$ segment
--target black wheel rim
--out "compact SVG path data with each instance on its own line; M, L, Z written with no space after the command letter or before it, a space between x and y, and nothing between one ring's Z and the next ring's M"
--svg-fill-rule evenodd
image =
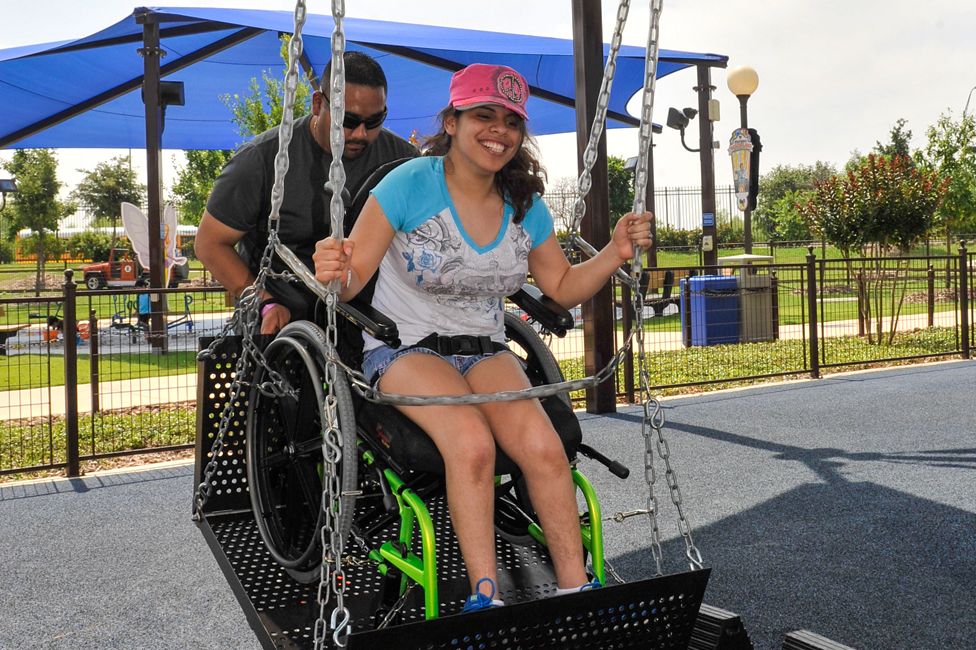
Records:
M323 403L322 381L319 369L303 344L287 336L272 341L265 353L269 366L278 372L286 389L286 394L272 396L253 390L249 425L253 427L248 461L253 480L250 488L253 492L256 520L260 531L274 559L285 568L302 570L319 560L319 531L322 524L321 499L322 490L321 471L322 466L321 439ZM266 377L262 372L258 382Z

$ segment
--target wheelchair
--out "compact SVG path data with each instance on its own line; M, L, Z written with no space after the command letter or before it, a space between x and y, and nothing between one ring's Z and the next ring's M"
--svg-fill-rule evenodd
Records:
M351 537L384 577L379 610L387 610L412 583L423 591L424 618L429 619L457 611L469 591L466 579L455 570L449 581L439 567L433 508L443 508L443 462L433 443L419 427L391 406L366 402L341 377L332 385L343 446L338 480L343 493L339 531L347 540ZM297 582L319 581L322 555L320 530L323 524L321 433L325 409L326 337L323 329L311 321L298 321L285 326L263 352L269 368L259 368L253 384L262 385L270 371L276 371L288 387L287 398L252 389L248 406L246 437L248 480L255 517L261 536L274 559ZM605 583L601 510L591 482L576 467L578 453L602 462L623 478L628 471L585 445L567 394L544 397L542 403L561 439L572 468L571 472L585 507L580 517L581 542L592 566L593 577ZM520 469L498 449L495 470L496 533L502 543L538 548L544 555L545 534L538 524ZM510 350L518 356L533 386L563 381L558 363L533 326L511 311L505 311L505 332ZM563 335L574 326L570 313L528 285L509 298L529 319L555 335ZM359 298L340 308L353 332L343 336L343 341L354 341L364 329L393 347L399 346L395 325ZM364 183L348 212L358 214L371 188L401 161L383 166ZM349 366L359 361L359 349L342 355ZM520 599L508 589L501 594L510 600ZM554 592L554 580L545 584Z
M329 558L342 566L342 586L353 629L347 648L455 648L502 647L595 647L595 635L617 647L686 647L708 579L707 569L554 598L556 583L541 529L519 468L498 449L496 455L495 524L499 595L507 606L456 617L471 590L447 511L441 457L426 434L392 406L370 402L355 392L343 371L329 382L326 333L316 320L290 323L263 347L264 362L255 369L246 399L237 399L227 390L235 355L223 352L201 370L201 408L198 414L197 474L206 484L206 458L219 460L215 492L201 509L200 525L253 627L267 647L307 647L315 620L322 618L315 592L322 575L323 541L323 481L328 479L341 495L334 525L344 541L343 558ZM594 487L577 466L580 456L594 460L622 479L629 471L582 442L581 429L566 393L543 397L542 403L563 443L581 504L580 541L593 578L607 585L601 508ZM575 325L571 314L528 284L509 299L525 316L506 310L504 326L508 348L520 358L533 387L563 381L558 363L536 330L562 337ZM394 323L370 307L371 286L352 302L337 305L337 319L342 326L337 351L345 365L357 369L361 361L362 330L394 347L400 346ZM335 477L326 479L322 448L326 409L331 409L342 439ZM228 439L214 447L215 410L232 399L235 413ZM362 185L346 214L358 215L371 189L397 162L381 167ZM475 619L481 627L482 643L466 632ZM675 645L646 645L652 637Z

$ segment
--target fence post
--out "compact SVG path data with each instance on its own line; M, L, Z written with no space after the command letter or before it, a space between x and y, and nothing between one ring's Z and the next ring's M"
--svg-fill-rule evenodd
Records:
M865 321L866 305L866 291L863 270L858 270L855 276L857 288L857 308L858 336L862 337L866 335L866 325Z
M778 279L776 271L772 270L770 273L771 278L770 282L772 325L773 340L779 340L779 320Z
M97 315L96 310L92 307L89 314L89 340L90 362L90 379L92 411L93 415L98 413L100 409L99 398L99 336L97 326Z
M820 366L818 333L817 298L816 258L814 252L814 246L810 244L806 258L807 291L809 318L810 364L810 373L812 378L820 378Z
M935 274L933 265L929 264L927 268L927 275L928 315L927 324L929 328L934 327L935 299Z
M959 301L961 313L960 320L961 335L962 341L961 349L963 358L967 359L971 358L970 339L969 304L969 298L968 277L970 271L968 261L968 253L965 240L961 240L959 250L960 269L958 287L959 285Z
M64 304L64 316L62 330L64 353L65 424L67 473L68 477L80 477L78 404L77 393L78 388L77 365L77 336L76 299L76 286L73 280L73 269L65 269L64 274L65 281L63 286Z
M628 350L624 359L624 392L628 403L634 403L635 392L633 348L631 346ZM621 307L622 325L624 332L630 332L632 328L633 318L631 311L633 296L629 285L625 283L620 282L621 292ZM616 279L613 283L617 284Z

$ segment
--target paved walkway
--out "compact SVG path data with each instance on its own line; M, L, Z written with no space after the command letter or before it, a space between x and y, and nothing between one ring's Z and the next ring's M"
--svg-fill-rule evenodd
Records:
M142 405L196 400L196 373L100 383L99 407L106 410L127 408ZM54 415L63 415L65 411L65 396L63 387L0 391L0 421ZM584 354L583 330L577 327L562 338L552 337L550 346L556 359L576 358ZM644 336L648 352L683 349L681 332L650 332ZM827 337L856 335L857 331L857 320L827 322L822 330ZM898 325L899 332L927 327L927 314L901 316ZM78 413L90 413L92 409L91 384L80 384L78 388ZM809 331L804 324L780 327L780 340L805 339ZM957 312L940 312L935 314L935 326L950 327L957 326ZM180 337L182 349L191 349L195 344L195 337ZM618 346L623 345L625 332L617 332Z
M780 650L785 632L804 627L859 650L972 650L976 623L976 443L976 419L973 409L976 361L959 361L841 375L665 400L671 458L696 543L712 573L705 602L741 614L757 650ZM186 466L0 486L0 648L167 650L173 649L256 650L260 648L200 533L190 521L193 469ZM631 467L631 478L622 482L589 460L580 463L600 494L605 515L645 506L639 409L629 406L612 415L580 415L586 441ZM653 575L647 519L637 517L606 525L608 558L626 579ZM667 572L683 569L683 546L660 471L661 535Z

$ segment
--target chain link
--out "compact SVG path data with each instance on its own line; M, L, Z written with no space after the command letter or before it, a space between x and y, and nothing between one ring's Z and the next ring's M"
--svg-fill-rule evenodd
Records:
M592 183L591 171L597 159L599 143L604 131L612 83L616 69L616 60L620 48L630 6L630 0L620 0L607 62L605 66L597 101L596 111L592 122L588 141L583 154L583 170L578 180L578 196L574 204L574 212L569 231L569 246L575 245L586 208L585 199L591 189Z
M325 399L322 445L322 452L325 466L323 474L323 491L321 505L324 524L320 532L323 555L318 593L320 610L315 626L314 647L319 650L325 646L325 612L330 593L335 595L335 603L329 622L333 643L338 647L345 647L348 635L352 630L349 610L345 607L346 578L341 560L345 541L341 524L343 516L341 475L342 441L335 385L340 379L338 369L336 308L341 281L332 281L325 297L327 322L326 335L326 372L327 392ZM346 178L342 160L345 142L343 124L345 105L345 78L344 63L345 39L343 22L345 14L344 0L332 0L332 11L334 25L331 42L330 113L330 143L332 156L327 187L331 192L330 211L332 236L342 242L345 207L341 197ZM354 458L345 462L355 462Z

